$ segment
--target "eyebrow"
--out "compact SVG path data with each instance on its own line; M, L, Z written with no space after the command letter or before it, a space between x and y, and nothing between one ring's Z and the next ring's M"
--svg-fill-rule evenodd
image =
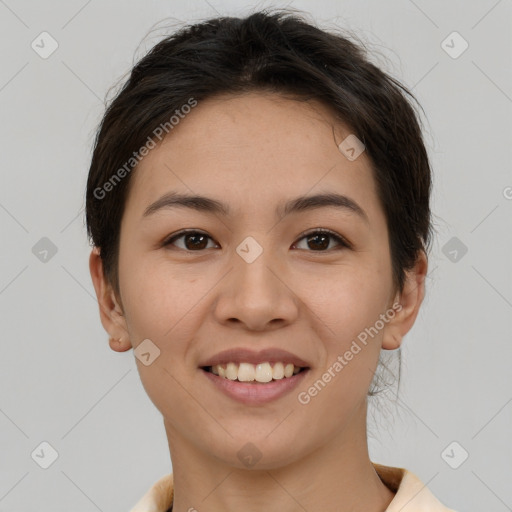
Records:
M301 196L290 200L276 208L276 216L285 216L291 213L300 212L321 208L332 207L354 213L367 223L369 223L368 216L361 206L353 200L347 196L335 193L321 193L316 195L306 196ZM227 216L231 216L231 210L229 206L215 199L199 195L192 195L174 192L170 192L165 194L149 205L145 210L143 214L143 218L147 217L162 209L177 208L188 208L196 211Z

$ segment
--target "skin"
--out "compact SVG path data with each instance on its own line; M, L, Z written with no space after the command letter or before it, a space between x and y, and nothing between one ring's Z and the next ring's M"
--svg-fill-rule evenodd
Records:
M252 93L239 96L224 96L200 102L158 147L148 153L133 175L121 227L119 258L119 297L105 278L97 248L90 255L90 269L100 308L101 322L111 337L110 348L123 353L149 338L160 350L160 355L149 367L135 359L147 394L163 416L174 473L174 510L243 511L337 511L384 511L395 495L379 479L369 459L366 427L367 393L382 350L397 349L414 323L423 298L427 259L420 252L415 268L408 273L402 294L393 285L387 226L366 152L350 162L336 146L351 132L332 117L328 109L315 101L299 102L274 94ZM311 370L299 388L266 405L242 405L218 391L197 367L204 359L233 346L257 350L275 346L292 352L308 362ZM306 405L298 403L297 393L308 389L346 351L360 332L371 326L398 301L403 309ZM275 208L290 198L319 192L334 191L352 198L366 212L367 221L351 211L327 207L276 217ZM146 207L168 191L201 194L226 203L235 213L230 217L179 208L162 209L143 219ZM315 228L331 229L352 243L347 249L331 238L323 251L302 234ZM210 236L198 250L184 237L165 247L162 242L177 231L194 228ZM250 265L234 250L249 235L263 248L263 253ZM254 467L246 468L236 453L250 441L263 456Z

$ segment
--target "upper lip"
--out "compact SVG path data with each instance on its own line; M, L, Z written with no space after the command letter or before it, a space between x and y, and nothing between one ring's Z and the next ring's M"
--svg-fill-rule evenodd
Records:
M199 366L202 367L214 366L218 364L225 364L230 362L239 363L245 362L255 364L267 362L271 363L275 362L292 363L298 367L309 367L309 364L297 356L285 350L274 348L269 348L259 351L255 351L243 348L234 348L222 351L203 361Z

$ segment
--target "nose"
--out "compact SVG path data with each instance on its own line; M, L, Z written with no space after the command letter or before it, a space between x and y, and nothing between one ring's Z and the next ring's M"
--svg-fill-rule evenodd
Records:
M278 261L270 251L263 251L258 258L250 263L246 261L235 251L231 263L232 269L220 283L218 295L215 305L215 314L218 321L225 324L238 324L243 328L254 331L260 331L279 328L294 322L298 316L300 304L300 300L294 292L292 284L286 282L287 273L282 261Z

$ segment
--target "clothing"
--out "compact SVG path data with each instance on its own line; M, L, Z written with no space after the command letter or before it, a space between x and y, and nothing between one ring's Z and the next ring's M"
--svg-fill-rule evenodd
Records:
M372 463L379 477L392 492L397 493L385 512L456 512L444 506L421 481L415 474L403 468L393 467ZM130 512L172 512L173 487L173 477L172 473L162 477L147 491Z

